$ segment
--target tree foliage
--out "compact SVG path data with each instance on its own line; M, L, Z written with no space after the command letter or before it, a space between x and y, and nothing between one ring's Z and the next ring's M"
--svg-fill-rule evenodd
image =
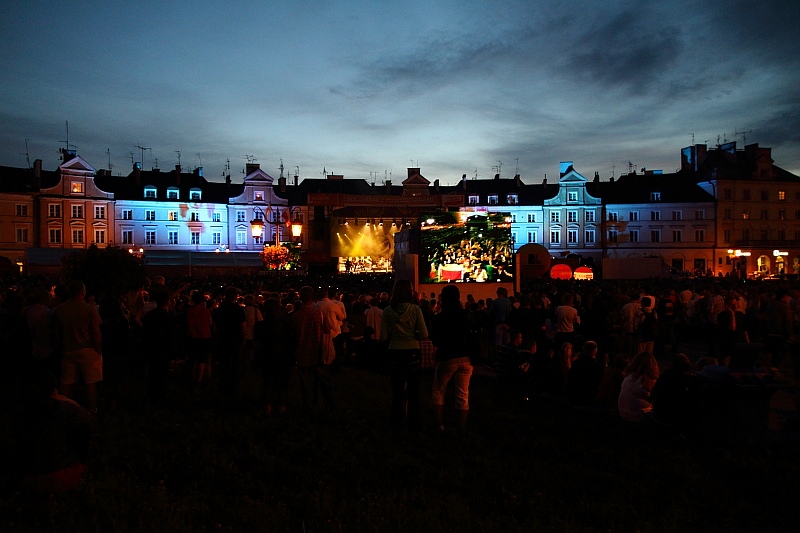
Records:
M102 294L120 295L135 286L143 284L146 276L144 266L140 258L123 249L116 247L108 247L101 249L93 245L85 250L79 250L65 256L62 260L62 275L65 282L75 279L82 281L86 287L89 294Z

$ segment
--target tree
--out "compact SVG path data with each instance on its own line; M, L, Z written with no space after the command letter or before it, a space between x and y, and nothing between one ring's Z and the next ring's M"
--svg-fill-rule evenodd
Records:
M125 250L117 247L107 247L100 250L96 245L92 245L87 249L74 252L65 256L62 260L62 275L65 281L76 279L82 281L86 287L89 294L107 294L118 296L138 285L143 285L146 277L144 266L141 259Z

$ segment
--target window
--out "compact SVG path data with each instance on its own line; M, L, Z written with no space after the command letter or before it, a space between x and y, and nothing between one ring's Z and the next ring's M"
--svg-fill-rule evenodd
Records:
M744 220L748 220L750 217L749 209L743 209L742 214L742 219Z
M728 219L729 220L733 218L732 209L730 208L726 208L724 211L724 216L723 214L724 219Z
M82 219L83 217L83 206L81 205L73 205L71 206L72 218L75 219Z
M579 222L578 221L578 212L576 211L568 211L568 222L573 223Z
M631 229L629 233L629 241L632 243L638 243L640 240L640 234L638 229Z
M244 211L237 211L236 214L236 221L239 222L246 222L246 212Z
M263 243L263 236L254 236L253 241L254 239L254 244L259 245ZM272 240L275 241L276 239L275 233L273 232L272 236Z
M28 215L28 205L26 204L17 204L15 210L16 216L19 217L27 217Z
M122 219L125 220L132 220L133 218L132 214L132 210L128 209L124 210L122 210Z
M743 200L747 201L751 200L751 192L749 189L745 189L744 191L743 189Z
M61 205L59 204L49 204L48 207L48 214L50 218L60 218L61 216Z
M571 229L569 230L568 231L568 244L577 244L578 242L578 230L575 230Z
M661 242L661 230L659 229L653 229L655 230L651 230L651 242L656 243Z
M193 222L198 222L200 221L199 217L199 213L195 212L191 212L191 216L190 220Z
M496 195L489 195L488 198L488 204L491 205L498 205L498 196Z
M264 191L258 190L254 192L254 201L259 202L263 202L265 197L265 195Z
M698 220L704 220L705 218L705 214L704 210L696 210L695 213L695 219Z
M618 213L616 212L608 212L607 217L608 221L615 222L619 221L618 220Z
M629 221L633 222L639 220L639 215L638 211L632 211L630 212L629 213Z
M786 210L784 209L780 209L778 212L778 219L781 220L785 220L786 218Z
M512 223L516 223L517 221L516 217L516 213L512 213L511 216L511 221ZM298 216L296 213L294 221L297 222L301 222L301 220L298 220Z
M768 210L766 209L762 209L761 212L761 219L765 220L768 219Z
M479 196L475 195L470 195L468 198L468 205L478 205L479 203Z
M156 244L156 231L154 230L146 230L145 233L145 244L150 245L152 245Z
M156 219L155 214L155 210L146 210L145 213L145 220L150 221L155 221Z
M193 231L192 233L191 231L191 244L194 245L199 245L200 243L200 232Z
M72 182L71 185L71 192L75 194L78 194L83 193L83 183L81 182Z
M778 200L783 201L786 199L786 192L782 190L780 191L778 191Z
M585 243L588 244L593 244L596 242L595 231L594 229L589 229L585 231Z
M767 190L762 190L761 193L761 200L764 201L768 201L769 199L769 194Z
M750 239L750 230L748 229L743 229L742 232L742 240L747 241L751 240Z
M126 230L122 230L122 243L128 245L133 244L133 230L127 229Z
M551 231L551 235L550 240L552 244L560 244L560 231L556 230L552 230L554 231Z
M732 189L728 188L727 188L723 190L723 199L728 200L729 200L733 199Z
M212 244L215 245L220 245L221 243L221 232L212 232Z
M567 194L567 201L570 202L577 202L578 200L578 195L577 191L568 191Z
M189 198L190 196L190 200L197 201L201 200L201 191L198 189L192 189L191 188Z
M536 241L536 232L534 231L528 231L527 233L528 243L535 243Z
M516 205L518 202L518 195L514 194L511 194L507 195L507 201L508 205Z
M156 198L156 188L154 187L145 187L144 192L144 197L147 198Z
M786 240L786 236L787 234L786 229L779 229L777 232L777 239L782 241L785 240Z
M551 211L550 216L550 222L553 223L559 223L560 221L560 212L558 211Z
M800 210L796 210L795 213L795 218L796 220L800 220Z
M673 230L672 233L673 238L673 242L679 243L682 242L682 230Z
M763 241L767 241L769 236L769 234L768 230L761 230L760 233L760 240Z
M169 211L168 214L168 220L171 221L177 221L178 219L178 212L176 211Z
M672 220L674 221L678 221L682 220L682 211L678 211L674 210L673 212L672 210ZM657 220L659 219L655 218L651 220Z
M167 190L167 199L177 200L179 197L179 191L177 188L171 187Z
M530 223L534 223L536 222L536 218L534 213L528 213L527 217L527 221Z
M84 242L84 230L82 229L73 229L72 232L72 242L76 244L80 244Z
M615 229L610 229L608 232L608 242L610 242L614 243L618 242L618 231Z
M105 230L99 229L94 231L94 242L97 244L105 244Z
M29 233L28 228L16 228L16 242L19 243L26 243L30 241L28 241Z
M178 243L178 231L176 230L169 230L168 233L168 243L171 245L177 245Z
M105 213L106 211L105 206L95 206L94 211L94 218L99 220L101 219L105 219Z
M61 244L62 240L61 228L51 228L49 231L49 243L54 244Z
M242 229L237 229L236 234L236 244L241 246L247 244L246 239L246 231Z
M212 214L212 222L220 222L221 220L221 214L217 212L213 213Z
M729 229L727 229L723 231L723 242L730 243L731 241L731 230Z
M593 211L586 211L585 214L585 221L588 223L594 223L595 221L595 212Z
M650 216L651 221L656 221L661 220L660 211L651 211L651 218Z
M661 201L661 193L659 192L651 192L651 201Z

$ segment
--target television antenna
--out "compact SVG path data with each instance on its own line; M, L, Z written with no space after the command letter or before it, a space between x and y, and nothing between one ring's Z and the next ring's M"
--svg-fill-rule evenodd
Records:
M196 152L196 154L198 157L199 163L199 167L201 167L203 166L202 163L201 153L200 152Z
M279 177L280 179L284 179L284 168L285 170L284 164L282 158L280 158L280 163L279 167L278 167L280 171L280 175Z
M68 121L65 121L66 139L65 141L59 141L65 143L65 147L64 149L60 149L59 152L62 153L62 158L63 160L63 153L70 150L70 148L77 149L77 145L70 144L69 139L69 125Z
M177 154L178 162L179 167L181 164L181 150L176 150L173 152Z
M140 164L141 162L142 168L143 170L144 168L144 158L143 160L144 155L143 155L145 150L151 150L151 148L149 147L144 147L140 145L136 145L135 147L139 149L140 149L141 159Z
M26 151L24 154L26 157L28 168L31 168L29 149L28 142L29 144L29 139L25 138L25 145Z
M695 144L695 135L696 134L692 133L687 134L691 136L691 145L694 146Z
M501 172L502 165L502 161L499 160L497 161L498 165L492 167L496 172L497 175L500 176Z
M747 134L752 132L752 130L742 131L736 131L735 129L735 136L741 135L743 140L743 144L746 145L746 136Z
M519 157L515 158L516 163L515 174L515 175L519 175L520 173L519 161Z
M110 174L113 168L113 166L111 162L111 158L110 149L109 147L107 150L108 163L108 167L109 173Z
M225 177L227 177L230 173L230 159L228 158L227 157L225 166L223 167L223 171L222 175Z

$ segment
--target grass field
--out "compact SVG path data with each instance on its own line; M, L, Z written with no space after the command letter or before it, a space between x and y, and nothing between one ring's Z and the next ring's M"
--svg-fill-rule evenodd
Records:
M299 531L794 531L798 525L794 505L800 486L799 444L795 441L770 438L766 433L766 403L746 400L733 406L728 439L720 446L689 442L660 428L626 425L611 414L578 411L550 398L525 399L483 373L472 380L469 430L435 432L429 405L430 374L423 377L424 432L395 431L388 426L389 384L386 375L342 366L333 378L341 411L331 416L307 417L300 414L297 382L292 378L292 410L282 417L262 417L253 409L258 382L249 377L237 409L222 409L214 387L190 388L182 373L176 375L165 405L147 406L138 380L121 380L125 372L109 378L101 391L102 414L86 484L72 493L56 496L37 496L20 492L9 475L10 465L4 461L0 508L0 531ZM7 430L12 390L5 391L0 450L7 459L12 442Z

